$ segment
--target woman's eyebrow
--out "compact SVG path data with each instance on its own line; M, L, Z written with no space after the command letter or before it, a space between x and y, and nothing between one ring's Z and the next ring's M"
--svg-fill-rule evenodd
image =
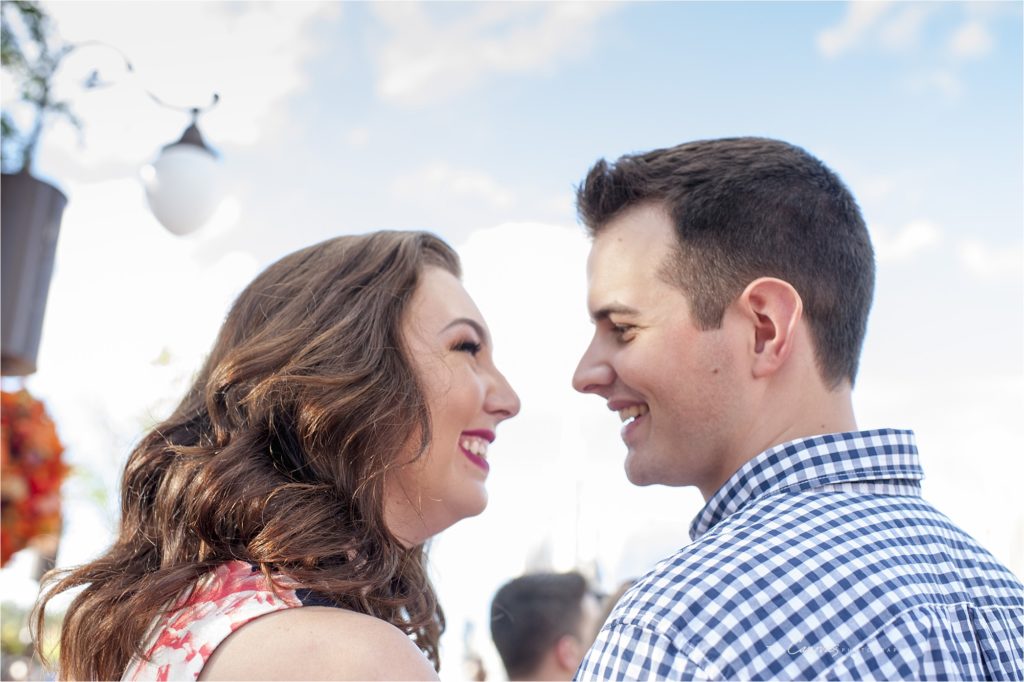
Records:
M473 328L481 338L484 344L489 344L489 337L483 326L478 322L470 318L461 317L455 319L445 326L441 331L441 334L452 328L461 324L467 325Z

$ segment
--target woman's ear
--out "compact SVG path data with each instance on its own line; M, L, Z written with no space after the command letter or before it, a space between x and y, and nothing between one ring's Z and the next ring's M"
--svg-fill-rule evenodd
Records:
M753 353L751 368L754 378L764 378L772 375L783 366L793 350L797 328L802 316L802 299L794 287L784 280L763 276L751 282L736 301L740 313L750 322L753 339L752 349Z

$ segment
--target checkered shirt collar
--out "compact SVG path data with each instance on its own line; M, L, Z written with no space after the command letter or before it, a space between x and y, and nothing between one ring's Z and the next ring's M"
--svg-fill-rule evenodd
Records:
M881 429L875 430L821 435L792 441L772 447L747 462L715 493L691 524L690 537L696 541L720 522L759 498L782 492L795 492L839 484L874 482L911 484L907 488L919 494L919 483L923 476L913 432L908 430Z

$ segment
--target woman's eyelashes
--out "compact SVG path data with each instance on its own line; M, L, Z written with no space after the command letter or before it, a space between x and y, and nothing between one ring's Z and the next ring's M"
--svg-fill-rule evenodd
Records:
M475 357L482 349L482 344L475 340L471 339L464 339L455 344L452 349L457 352L465 352Z

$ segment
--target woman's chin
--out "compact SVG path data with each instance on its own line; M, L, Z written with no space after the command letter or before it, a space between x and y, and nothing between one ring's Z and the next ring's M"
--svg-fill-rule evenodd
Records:
M438 533L445 529L454 525L465 519L471 518L480 515L486 509L488 502L488 496L486 490L481 487L480 494L472 499L467 499L455 509L453 509L448 523L442 529L435 531Z
M488 502L486 491L479 503L470 512L466 514L463 518L469 518L477 516L484 512L487 506Z

